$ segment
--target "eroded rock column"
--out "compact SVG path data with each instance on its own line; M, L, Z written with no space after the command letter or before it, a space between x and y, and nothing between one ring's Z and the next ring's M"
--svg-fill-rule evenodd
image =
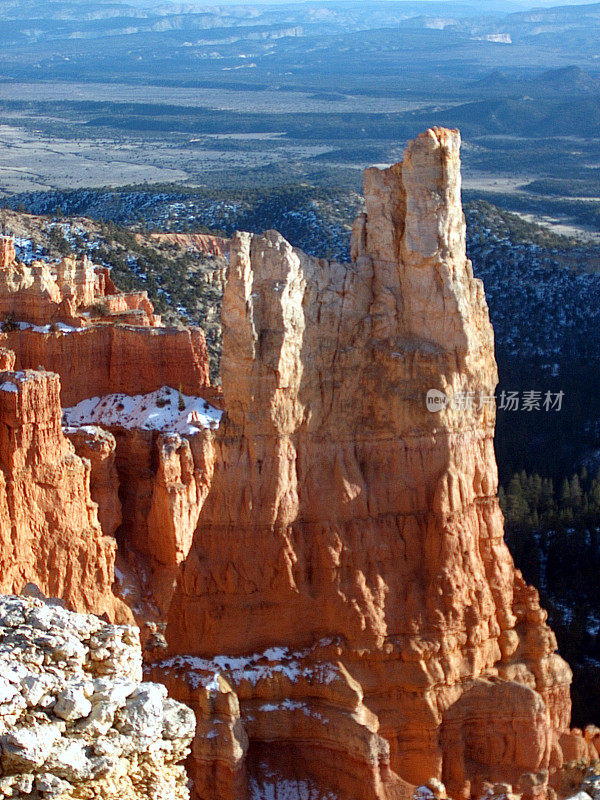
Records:
M271 785L295 781L346 800L397 798L431 777L444 779L454 797L474 795L488 776L516 784L524 773L543 773L561 762L556 736L568 725L570 670L555 653L556 643L534 590L524 584L504 543L493 444L496 374L492 332L482 285L465 256L465 224L460 204L459 132L434 128L408 144L403 164L365 173L366 212L354 224L351 265L307 257L275 233L235 236L223 308L223 383L226 417L216 436L214 474L170 612L167 634L169 653L155 668L195 709L206 735L195 742L193 767L197 796L207 800L219 785L219 797L267 796ZM427 410L426 396L433 388L450 399L437 414Z

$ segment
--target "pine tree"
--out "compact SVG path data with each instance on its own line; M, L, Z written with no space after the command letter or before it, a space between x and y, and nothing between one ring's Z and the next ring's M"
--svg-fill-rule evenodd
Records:
M529 510L520 475L514 474L508 486L506 501L507 511L507 521L512 524L519 525L523 523L527 516Z
M572 504L571 497L571 490L569 482L567 478L564 478L561 487L559 498L559 510L562 512L565 508L570 508Z
M570 486L571 504L574 510L580 509L582 505L582 491L579 478L576 474L571 478Z
M552 479L544 479L542 482L542 489L540 499L539 510L545 521L549 522L555 513L555 509L554 488Z
M506 494L504 488L500 485L498 491L498 499L500 507L505 517L507 513L507 509Z
M589 496L589 501L590 511L598 513L600 510L600 480L596 478L592 480Z

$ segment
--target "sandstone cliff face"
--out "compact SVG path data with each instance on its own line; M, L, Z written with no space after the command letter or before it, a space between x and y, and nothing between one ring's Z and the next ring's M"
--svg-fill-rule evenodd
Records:
M153 233L150 238L160 244L165 243L170 244L174 244L184 250L192 250L212 256L218 257L222 257L229 254L230 250L230 240L226 238L207 234L162 233Z
M86 257L69 256L56 263L40 261L27 264L16 261L13 237L0 237L0 317L4 318L0 343L15 352L17 369L37 369L40 365L59 374L62 382L62 401L65 406L74 404L85 398L117 392L132 394L151 392L164 385L171 385L192 393L209 384L208 354L204 334L198 327L185 330L164 327L145 292L119 293L112 281L109 270L95 265Z
M116 545L114 539L103 534L98 521L97 507L90 495L90 464L75 455L72 445L63 435L59 377L49 372L0 372L0 592L18 592L29 582L36 583L45 594L64 598L73 608L100 613L107 612L114 618L131 619L131 614L124 604L114 598L111 588Z
M534 590L524 584L504 543L493 446L495 366L492 333L482 287L465 256L465 228L460 202L459 133L435 128L409 144L403 164L365 174L366 213L354 224L352 265L333 263L305 256L276 233L235 235L223 308L223 399L226 415L215 438L214 475L170 610L167 637L170 655L154 671L197 712L200 734L195 741L191 768L198 798L268 797L273 788L303 783L305 795L346 799L401 797L430 777L442 778L454 797L467 796L488 779L517 784L524 773L543 773L522 786L545 785L548 770L562 762L557 738L568 726L570 669L555 653L556 643ZM473 402L429 413L424 400L432 388L456 400L466 392Z
M122 522L122 508L119 496L119 478L115 463L115 456L116 444L115 438L110 432L96 426L86 426L73 430L68 429L64 432L75 448L77 455L88 460L90 464L90 490L92 499L98 506L98 518L103 534L109 537L113 536Z
M29 328L0 333L0 344L15 351L17 369L37 369L40 364L61 376L61 400L63 406L71 406L86 398L120 392L133 395L151 392L166 384L195 395L209 384L208 354L203 332L197 328L182 330L158 327L152 328L111 325L97 325L78 330L46 332Z
M194 718L191 710L167 697L164 686L142 682L142 660L138 632L134 627L106 625L93 615L76 614L33 597L1 597L0 602L0 796L32 800L79 800L90 797L99 800L188 800L187 777L181 763L188 753L194 730Z
M199 516L211 482L214 456L211 433L207 431L185 436L175 433L161 434L154 431L130 430L114 427L112 431L116 440L116 466L120 499L122 503L122 523L117 534L120 571L127 580L119 580L119 588L141 623L165 623L181 567L188 555ZM92 479L92 493L94 497L94 483Z

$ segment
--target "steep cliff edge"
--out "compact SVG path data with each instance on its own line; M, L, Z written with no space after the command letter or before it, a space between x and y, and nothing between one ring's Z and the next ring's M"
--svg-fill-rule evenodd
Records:
M320 797L387 799L407 795L409 785L440 777L456 798L478 792L484 780L506 781L532 794L544 793L548 772L562 763L558 738L568 727L570 670L555 653L556 643L534 589L525 585L504 544L493 449L495 366L492 333L482 287L465 256L465 228L460 199L459 133L435 128L409 144L403 165L365 172L366 213L355 222L350 266L307 257L276 233L235 235L223 307L222 378L226 415L216 435L214 474L169 616L167 639L171 656L154 668L197 712L201 734L194 744L192 770L198 798L269 797L269 787L302 781ZM426 395L433 388L454 400L436 414L427 410Z
M116 544L113 538L103 534L98 519L97 507L90 496L90 463L76 456L73 448L63 433L59 377L51 372L0 372L0 593L18 592L29 582L36 583L45 594L63 598L74 608L100 614L106 612L113 618L128 621L133 618L127 606L114 597L112 590Z

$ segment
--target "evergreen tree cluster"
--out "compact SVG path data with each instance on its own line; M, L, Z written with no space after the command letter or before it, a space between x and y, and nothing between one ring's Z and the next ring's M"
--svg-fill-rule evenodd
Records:
M500 486L499 493L500 504L505 516L507 528L524 527L540 528L591 525L600 524L600 473L592 477L584 466L580 472L564 478L557 489L553 478L544 478L537 474L527 474L524 470L513 475L506 488Z
M572 691L574 724L582 726L600 717L600 583L600 475L593 476L584 468L569 478L564 477L556 488L553 480L523 471L513 475L506 487L499 490L499 497L506 521L506 540L517 566L523 573L525 580L539 589L543 607L549 611L549 622L557 637L560 652L574 670L574 681Z

